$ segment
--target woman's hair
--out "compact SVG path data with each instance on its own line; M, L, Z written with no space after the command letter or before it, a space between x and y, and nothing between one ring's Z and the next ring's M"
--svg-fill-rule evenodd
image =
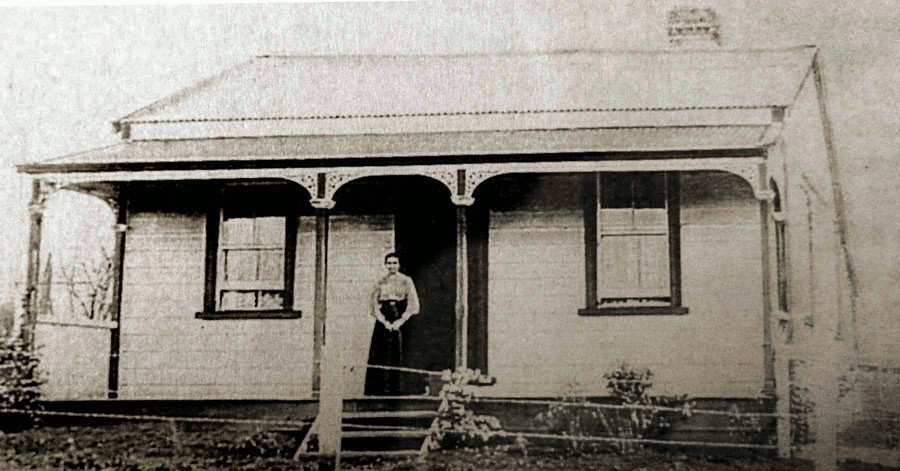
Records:
M400 258L399 254L395 252L390 252L392 253L388 253L384 258L384 262L386 263L390 258L396 258L398 261L399 263L400 259Z

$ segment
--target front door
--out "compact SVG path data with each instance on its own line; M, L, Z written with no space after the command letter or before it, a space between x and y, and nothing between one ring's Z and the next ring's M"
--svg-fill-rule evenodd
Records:
M420 314L411 318L403 329L404 354L403 367L437 371L453 368L455 347L455 304L456 232L455 209L446 194L433 189L431 185L423 185L418 188L411 188L411 196L397 211L395 223L395 245L401 256L401 270L412 278L416 286L421 306ZM419 374L402 374L400 384L402 394L422 394L428 377Z

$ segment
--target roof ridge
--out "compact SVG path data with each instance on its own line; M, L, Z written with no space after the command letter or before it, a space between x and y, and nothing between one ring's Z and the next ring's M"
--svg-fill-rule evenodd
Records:
M192 93L207 87L237 71L254 63L258 59L254 57L246 61L231 65L216 73L201 80L196 81L174 93L168 95L136 110L112 122L112 123L118 133L122 122L129 122L131 118L143 114L151 113L163 107L176 103L185 97Z
M744 109L761 109L785 106L780 104L767 104L765 105L731 105L709 106L655 107L611 107L555 109L521 109L499 110L480 110L433 112L401 113L330 115L278 116L236 117L226 118L186 118L138 120L122 120L123 123L141 123L145 124L190 122L224 122L247 121L312 120L356 119L369 118L399 118L422 117L459 116L492 115L547 114L583 113L598 112L623 112L668 111L715 110Z
M801 45L770 48L726 49L606 49L602 48L594 49L564 49L540 51L482 51L476 52L430 53L373 53L329 54L273 53L258 54L253 58L262 59L319 59L342 58L423 58L450 57L532 56L578 54L631 54L654 55L708 54L749 53L765 53L797 51L807 49L817 49L818 45L807 44Z

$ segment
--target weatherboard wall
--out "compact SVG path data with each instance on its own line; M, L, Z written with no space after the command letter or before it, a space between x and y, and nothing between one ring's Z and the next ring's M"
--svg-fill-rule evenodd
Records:
M194 317L203 308L205 215L199 208L145 210L131 212L123 282L121 376L120 397L139 399L293 399L310 397L312 376L315 216L300 216L295 273L295 308L303 312L300 319L201 320ZM393 226L390 217L358 216L333 216L329 245L328 338L349 364L365 364L373 321L367 314L368 295L381 266L381 259L393 246ZM351 375L351 393L357 389L362 393L364 370L357 367Z
M623 361L653 371L653 392L699 396L740 397L757 396L763 389L762 310L759 210L749 185L738 177L720 172L682 174L682 279L683 305L691 310L686 316L578 316L585 301L583 214L580 207L546 209L536 205L491 212L489 252L489 372L498 379L495 387L482 389L484 394L524 396L589 395L606 394L606 382L602 376ZM578 187L574 180L567 188Z

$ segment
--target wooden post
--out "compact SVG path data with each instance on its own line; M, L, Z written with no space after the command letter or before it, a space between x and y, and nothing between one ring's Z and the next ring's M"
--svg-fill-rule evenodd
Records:
M817 325L815 357L813 364L811 387L811 399L814 405L813 422L815 441L813 449L814 471L837 471L837 440L839 409L839 396L838 385L839 381L841 348L840 342L834 339L833 331Z
M775 384L776 388L776 433L778 452L779 458L788 458L792 457L790 431L791 431L790 406L790 387L789 366L790 358L787 345L782 345L776 355L776 369L777 375Z
M25 291L23 295L24 315L20 337L30 349L34 348L36 322L37 318L36 291L40 269L40 259L42 228L45 195L40 180L34 179L32 183L32 196L29 206L30 219Z
M468 207L467 216L467 228L468 276L469 280L468 287L468 367L479 370L484 374L488 374L488 264L489 212L486 207L474 204Z
M325 327L327 311L326 299L327 295L327 264L329 229L329 211L334 205L334 201L323 199L314 199L310 202L316 210L315 255L315 283L313 328L314 332L313 347L313 362L312 387L313 395L320 391L323 356L323 348L326 342L325 333Z
M597 228L599 181L600 177L598 173L593 172L586 175L584 183L583 196L584 212L583 217L584 225L585 265L585 308L594 310L598 305L597 251L598 244L597 235Z
M343 409L343 366L341 362L341 356L334 343L329 347L324 347L320 350L323 361L321 394L319 398L319 410L317 420L318 426L319 452L325 457L334 457L334 469L340 469L340 455L342 434L341 428Z
M127 209L127 194L123 186L119 191L113 207L116 213L115 236L115 242L112 263L112 286L110 320L116 323L110 331L110 347L108 381L108 398L113 399L118 397L120 344L122 291L123 272L128 214Z
M769 230L770 204L768 200L762 199L760 203L760 222L762 293L763 350L764 370L764 388L763 393L770 396L775 394L775 378L772 317L770 238Z
M455 356L455 368L459 369L468 367L468 282L467 228L466 217L467 207L473 203L473 197L455 196L452 201L457 205L456 212L457 225L456 230L456 273L455 326L456 335Z

